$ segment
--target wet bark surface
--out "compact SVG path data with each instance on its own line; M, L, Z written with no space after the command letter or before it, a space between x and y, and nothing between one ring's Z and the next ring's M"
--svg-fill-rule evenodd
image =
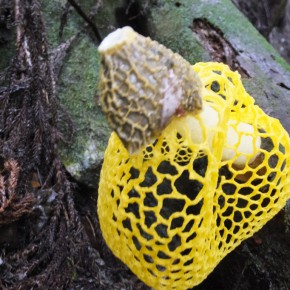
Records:
M239 9L243 12L259 31L262 35L266 37L285 59L290 64L290 42L289 38L290 30L290 2L286 0L280 0L276 1L272 0L265 0L256 2L252 1L237 0L233 0L233 3L235 3Z
M78 180L67 171L59 156L59 144L68 142L73 128L72 121L57 98L58 78L65 61L67 53L81 33L88 34L97 47L102 35L93 17L102 12L101 1L93 1L88 9L84 9L81 1L67 1L59 25L61 33L65 29L67 16L72 9L76 10L83 24L81 30L50 53L42 13L41 3L37 0L0 0L0 46L7 46L7 56L1 62L3 69L0 73L0 245L0 289L149 289L130 272L130 270L113 256L103 241L99 227L96 212L97 190ZM194 289L206 290L213 289L256 289L290 289L290 234L289 211L283 210L257 234L245 242L223 260L206 280ZM247 78L255 77L254 71L249 63L241 61L241 53L236 44L224 36L224 32L213 25L208 20L198 18L192 21L191 30L198 35L204 49L211 55L211 59L227 63ZM162 1L120 1L115 10L114 18L118 26L129 24L145 35L155 35L150 29L150 14L152 9L160 6ZM289 91L290 85L282 70L275 73L279 84ZM183 2L175 1L174 5L176 9L183 6ZM281 116L274 106L274 114ZM284 120L289 132L290 124ZM98 165L95 172L101 171ZM256 55L249 55L254 60Z

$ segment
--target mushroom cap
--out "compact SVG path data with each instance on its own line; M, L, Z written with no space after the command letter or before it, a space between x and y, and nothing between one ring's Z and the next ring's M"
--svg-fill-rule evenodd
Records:
M116 132L129 152L133 153L154 140L166 126L175 112L179 110L191 112L195 114L199 113L202 107L200 92L201 84L199 79L189 63L179 55L155 41L139 34L129 27L124 27L113 32L107 36L99 46L99 51L101 59L101 63L99 93L103 111L107 118L110 125Z
M202 95L204 103L216 111L218 115L209 125L205 125L202 116L187 114L180 118L174 117L156 140L136 154L131 156L115 132L111 135L105 155L99 183L98 213L103 236L110 249L119 258L144 282L155 289L188 289L202 282L223 258L244 240L251 236L284 207L286 201L290 196L289 172L290 166L290 145L289 136L278 120L268 116L255 104L253 99L245 90L237 72L232 72L226 65L215 63L198 63L193 68L203 83ZM193 138L194 130L192 123L197 123L202 135L198 142ZM248 136L247 143L251 144L251 151L240 149L243 136ZM234 141L228 142L229 128L235 131ZM243 155L243 166L234 162ZM231 154L224 153L226 148ZM241 130L241 123L246 124Z

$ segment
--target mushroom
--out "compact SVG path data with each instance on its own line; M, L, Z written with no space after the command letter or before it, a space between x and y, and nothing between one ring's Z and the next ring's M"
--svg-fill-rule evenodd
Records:
M174 114L186 111L196 114L201 110L202 104L200 94L201 82L189 64L179 55L174 53L160 44L138 34L130 27L124 27L113 32L107 36L99 46L99 52L101 57L100 92L102 107L112 128L116 131L125 146L131 153L135 152L145 145L152 142L166 126Z
M188 289L202 282L225 256L258 230L282 208L290 197L289 169L290 165L290 143L289 136L278 120L267 116L254 102L253 98L245 91L238 73L230 70L226 65L218 63L198 63L188 69L188 63L156 42L138 35L129 28L124 28L108 36L99 47L102 60L101 91L103 108L113 129L105 155L99 183L98 212L102 234L111 251L120 259L144 282L155 289ZM168 89L173 106L166 114L165 120L162 113L168 102L162 102ZM119 55L123 62L112 61L112 52ZM127 122L136 129L125 130ZM171 70L164 68L172 60ZM130 43L135 49L129 48L123 43ZM130 77L133 71L138 78ZM176 92L178 100L172 100ZM139 136L136 128L142 128ZM156 54L155 58L150 56L152 52ZM178 80L178 86L173 79ZM134 117L129 114L135 112Z

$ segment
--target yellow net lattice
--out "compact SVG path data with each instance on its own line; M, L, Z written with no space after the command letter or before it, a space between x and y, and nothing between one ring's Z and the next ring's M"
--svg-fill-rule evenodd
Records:
M290 158L289 136L277 120L266 115L254 102L253 98L247 94L242 84L238 73L230 71L226 65L214 63L199 63L193 67L205 85L203 90L204 112L196 117L188 115L173 119L156 141L137 154L130 156L115 133L112 133L106 152L100 180L99 190L98 211L102 233L110 249L144 282L155 289L187 289L202 282L223 257L258 230L282 208L290 196L289 176Z

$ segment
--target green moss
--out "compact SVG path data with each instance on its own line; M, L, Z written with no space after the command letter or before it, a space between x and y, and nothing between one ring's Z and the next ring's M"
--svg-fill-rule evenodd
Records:
M75 123L76 131L72 144L69 148L63 148L62 155L64 163L69 170L77 177L81 178L82 172L100 162L107 144L107 141L110 130L98 104L97 93L98 74L99 66L99 60L96 47L88 38L83 38L74 48L67 61L62 73L60 80L60 89L59 93L61 101L68 110Z
M47 37L50 45L53 48L59 45L62 41L59 36L60 34L60 28L61 18L65 8L65 1L59 0L48 1L42 0L42 9L44 16ZM63 39L67 39L73 35L74 35L78 27L78 20L74 21L68 21L64 27L63 32ZM68 19L70 19L70 15L74 14L74 10L71 10L68 15Z
M205 1L197 0L159 0L151 10L149 25L153 38L157 40L173 50L179 53L192 63L199 61L209 61L210 57L194 35L192 28L194 19L205 19L222 32L225 38L235 45L234 50L243 52L246 48L248 54L257 54L259 51L259 56L262 60L264 56L268 57L269 55L286 70L290 72L290 67L277 52L252 25L246 18L234 5L230 0L203 0ZM142 0L143 6L149 5L147 0Z
M261 35L249 21L236 7L230 0L222 0L218 1L208 0L202 1L202 5L200 0L194 0L187 8L191 10L195 18L205 18L222 31L223 31L225 38L236 44L237 49L246 47L249 53L260 53L271 54L275 61L282 65L284 69L290 71L290 68L285 61L266 39Z
M160 1L158 6L151 10L149 25L149 28L152 33L152 38L163 44L181 55L192 64L202 60L210 60L209 54L205 51L200 43L193 37L192 26L192 17L188 5L188 1ZM180 6L176 6L176 2L180 3Z
M60 152L63 163L72 175L81 181L87 178L87 171L98 166L102 159L107 143L110 130L98 104L97 91L99 64L99 58L96 44L85 34L80 34L76 41L72 46L64 60L64 65L57 83L58 87L58 95L62 104L69 113L74 124L75 130L71 143L62 147ZM52 48L57 47L62 41L59 37L60 21L66 1L43 1L45 16L49 42ZM63 32L62 39L66 40L78 33L82 27L83 23L79 16L75 12L71 8ZM89 180L89 185L96 186L96 177ZM87 9L93 5L87 3L83 8ZM67 132L69 136L73 132Z
M122 6L123 2L122 0L105 0L107 1L103 1L103 5L101 11L97 14L95 18L95 22L99 30L101 35L103 38L109 33L114 30L118 27L115 15L116 11L116 9Z

